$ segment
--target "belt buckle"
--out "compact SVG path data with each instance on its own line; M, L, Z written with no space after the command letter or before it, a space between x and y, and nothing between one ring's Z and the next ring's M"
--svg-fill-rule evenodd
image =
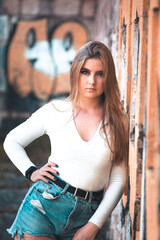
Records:
M89 193L87 190L85 197L78 196L77 194L78 188L76 188L74 194L74 196L76 196L84 200L86 200L88 196L88 192Z

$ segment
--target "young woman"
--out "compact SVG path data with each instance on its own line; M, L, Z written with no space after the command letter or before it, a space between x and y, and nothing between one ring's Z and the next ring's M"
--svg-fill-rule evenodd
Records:
M71 239L76 240L94 240L98 231L102 226L122 196L124 186L126 182L127 170L127 146L128 142L127 135L127 118L120 101L120 95L115 74L115 69L112 57L110 52L106 46L100 42L94 41L90 41L79 50L73 62L70 73L71 91L69 98L65 100L54 100L48 103L35 112L28 120L11 131L6 138L4 144L5 150L9 157L19 170L29 179L33 182L21 205L16 218L12 226L8 231L16 239L38 239L47 240L54 239L67 240ZM34 140L44 134L48 134L51 144L51 154L46 165L39 169L31 162L24 149L29 144Z

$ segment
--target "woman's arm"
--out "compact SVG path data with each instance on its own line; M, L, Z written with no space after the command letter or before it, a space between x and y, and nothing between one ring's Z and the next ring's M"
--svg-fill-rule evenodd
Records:
M4 142L4 148L9 158L22 173L24 176L27 169L34 165L28 157L24 148L37 138L45 134L46 128L46 123L49 113L49 104L47 104L41 108L31 115L31 117L23 123L21 124L10 132L9 133L6 137L5 141Z
M73 238L73 240L94 240L99 230L99 227L98 227L94 224L90 222L88 222L88 223L79 229L76 233Z
M127 170L127 166L123 163L122 162L121 166L113 166L111 170L110 178L108 186L101 203L100 204L98 208L91 218L88 223L77 231L73 239L76 240L94 240L96 236L97 233L109 216L113 210L116 206L122 196L125 184L126 184Z
M116 206L122 196L126 182L127 178L127 167L125 163L123 162L121 165L117 166L112 166L111 172L110 175L109 183L107 187L106 191L102 200L98 208L89 221L90 222L94 223L96 225L100 228L102 227L104 223L107 219L113 210Z
M115 208L123 193L123 190L126 183L127 169L126 165L123 162L121 166L113 166L111 170L110 178L108 186L101 203L100 204L98 208L91 218L88 223L77 231L73 239L76 240L94 240L96 236L97 233L109 216L113 210Z

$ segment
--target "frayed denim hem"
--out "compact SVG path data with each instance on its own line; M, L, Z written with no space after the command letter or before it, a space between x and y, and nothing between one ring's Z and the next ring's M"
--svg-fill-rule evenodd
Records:
M12 228L6 229L8 233L12 235L12 238L16 238L15 237L17 233L18 238L19 236L18 240L22 240L20 239L22 238L24 233L35 236L43 236L51 238L55 240L56 239L55 236L51 236L46 234L43 234L43 235L39 233L34 233L34 232L19 228L19 227L14 228L10 227Z

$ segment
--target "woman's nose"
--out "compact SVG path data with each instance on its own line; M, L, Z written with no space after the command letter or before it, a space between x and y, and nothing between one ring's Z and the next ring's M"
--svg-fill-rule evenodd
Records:
M90 85L95 84L95 76L94 75L90 75L89 78L89 84L92 84Z

